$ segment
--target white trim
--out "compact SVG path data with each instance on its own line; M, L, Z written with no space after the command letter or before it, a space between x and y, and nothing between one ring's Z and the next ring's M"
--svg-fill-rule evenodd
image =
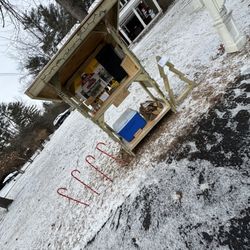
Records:
M119 18L119 29L123 36L128 40L130 44L133 44L137 39L139 37L144 33L146 28L162 13L162 9L159 5L156 0L150 0L155 6L157 10L157 11L155 14L155 15L150 22L151 23L145 24L145 23L141 17L138 12L135 8L136 8L140 1L141 0L130 0L126 6L120 11ZM128 18L131 14L135 14L138 19L143 26L143 29L141 33L132 41L132 40L128 38L128 36L124 30L123 30L122 26L127 22Z
M145 23L139 14L134 7L132 10L133 12L139 20L143 26L145 29L147 25Z
M120 27L119 26L119 30L124 37L126 38L130 45L132 43L131 39L127 36L126 32Z
M161 12L162 10L162 8L161 8L156 0L152 0L152 1L155 5L158 11Z
M131 12L131 9L139 3L139 0L130 0L126 6L124 6L124 9L123 7L119 14L120 23L124 21Z

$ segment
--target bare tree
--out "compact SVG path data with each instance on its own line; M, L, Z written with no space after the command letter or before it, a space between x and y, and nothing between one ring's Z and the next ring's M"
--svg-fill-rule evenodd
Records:
M82 21L88 14L87 10L90 5L93 1L89 0L82 1L80 0L55 0L55 1L68 11L71 15L79 21Z
M2 22L2 26L5 27L5 15L8 15L12 22L15 24L14 20L16 20L22 23L22 16L16 8L7 0L0 0L0 10Z
M31 29L26 27L25 25L25 21L23 12L21 11L14 5L7 0L0 0L0 12L2 21L2 25L4 28L5 24L5 16L7 15L9 19L10 19L12 23L16 28L18 31L19 29L19 24L22 24L24 28L24 29L28 29L30 33L32 33L38 40L42 41L42 39ZM5 10L5 14L4 12Z

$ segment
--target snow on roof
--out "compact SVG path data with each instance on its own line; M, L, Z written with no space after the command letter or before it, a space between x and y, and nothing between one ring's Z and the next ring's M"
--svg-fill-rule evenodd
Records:
M57 46L57 48L58 50L62 48L63 46L71 36L77 29L80 24L81 23L76 23L78 24L75 24L62 40L60 42ZM88 14L91 15L92 13L98 5L102 0L95 0L91 5L88 10Z
M95 0L90 7L89 6L88 13L94 12L93 11L100 2L104 0Z
M66 43L75 31L76 31L80 24L78 23L76 23L64 37L57 46L57 49L60 50Z

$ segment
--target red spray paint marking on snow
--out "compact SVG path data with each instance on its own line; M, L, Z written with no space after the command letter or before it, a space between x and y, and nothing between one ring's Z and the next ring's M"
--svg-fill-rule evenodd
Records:
M113 155L108 153L99 147L101 145L107 146L106 143L102 142L98 142L96 146L96 149L101 152L101 153L106 155L107 156L120 163L124 164L128 163L127 162L114 156Z
M71 172L71 176L81 183L83 185L88 189L95 193L95 194L100 195L100 193L95 190L88 185L84 183L84 182L74 175L75 171L76 172L80 174L80 171L76 169Z
M90 158L93 160L95 160L95 157L91 155L87 155L85 158L85 161L99 173L104 177L112 182L113 182L113 180L100 170L89 161L89 157Z
M64 197L68 199L76 202L83 205L88 206L89 206L89 204L73 198L69 196L64 194L65 193L60 192L63 190L63 191L67 191L67 188L59 188L58 187L57 192L59 195Z

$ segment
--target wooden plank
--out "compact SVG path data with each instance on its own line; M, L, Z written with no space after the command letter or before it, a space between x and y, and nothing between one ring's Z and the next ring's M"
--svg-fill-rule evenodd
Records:
M157 62L158 69L160 73L160 75L163 79L164 85L165 88L168 93L170 101L170 103L174 112L176 112L176 102L173 91L170 86L169 80L168 77L164 71L164 67L165 65L161 66L159 62L160 62L161 58L158 56L156 57L158 64Z
M139 136L142 132L144 130L140 129L134 134L134 136L135 138Z
M130 150L133 150L140 142L150 131L164 116L170 109L171 111L171 107L170 105L162 104L164 105L163 109L159 115L153 120L152 121L148 121L146 125L139 134L130 142L125 143Z
M123 60L121 64L122 67L126 72L129 76L135 75L139 70L139 69L136 65L128 55L126 55Z
M120 95L115 98L117 99L114 99L113 104L115 107L119 107L120 104L126 99L130 92L126 89L124 89L123 93L122 91Z
M146 88L146 85L144 81L141 81L139 82L143 89L145 90L152 100L157 100L157 98L152 94L148 88L147 86ZM152 87L151 84L150 86Z
M187 86L176 99L177 104L180 104L188 95L193 88L192 86Z
M51 87L48 85L46 85L37 96L37 98L41 98L45 99L48 98L48 99L57 101L61 101L61 99L58 95L56 91Z
M141 73L137 78L136 80L145 82L145 86L148 87L152 87L149 81L148 83L148 80L150 80L148 76L143 73Z

